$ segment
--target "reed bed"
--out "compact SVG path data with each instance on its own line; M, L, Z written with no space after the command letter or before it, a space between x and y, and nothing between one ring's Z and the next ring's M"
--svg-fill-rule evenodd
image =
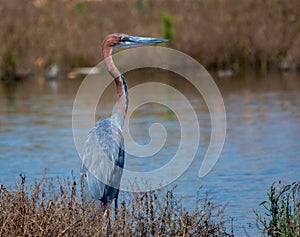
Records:
M71 67L92 66L98 63L100 58L100 42L107 34L115 32L123 32L133 35L142 35L167 38L171 40L167 46L180 50L194 57L207 67L222 69L230 68L236 71L246 67L257 68L263 70L271 68L291 69L295 70L300 67L300 2L296 0L290 0L287 5L286 1L274 0L261 1L251 0L230 0L226 1L220 0L163 1L159 0L130 0L126 1L116 0L107 1L99 0L92 1L74 0L26 0L0 0L0 11L1 15L0 28L0 69L2 77L12 77L16 74L30 75L43 72L50 64L58 64L62 70L68 71Z
M205 197L201 203L200 201L193 211L187 211L179 200L174 197L174 190L158 190L140 193L122 193L120 198L121 202L117 210L109 206L105 211L97 201L87 198L84 185L73 178L63 180L59 179L55 180L43 178L35 183L33 186L27 186L25 178L22 174L21 179L16 188L12 189L8 189L1 185L0 190L0 236L233 236L232 230L229 234L226 230L223 214L223 207L217 206L212 203Z

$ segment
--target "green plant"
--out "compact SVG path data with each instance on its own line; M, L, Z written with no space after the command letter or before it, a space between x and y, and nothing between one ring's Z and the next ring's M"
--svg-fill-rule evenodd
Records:
M73 10L77 13L83 13L87 11L88 9L88 3L86 2L80 2L76 4L73 8Z
M6 49L3 55L3 62L1 67L3 72L2 74L3 79L9 79L7 80L14 79L16 76L16 70L17 62L17 58L14 54L12 50L8 49Z
M258 213L258 210L254 211L257 217L258 224L260 224L264 233L269 236L277 236L275 237L283 236L290 237L299 236L300 230L300 184L298 181L288 185L284 185L280 181L278 187L273 183L268 194L268 200L262 202L260 206L264 208L265 214L264 216Z
M174 38L174 30L172 24L171 19L169 15L165 10L164 12L162 12L161 16L162 22L163 36L164 38L170 40L168 41L172 41Z

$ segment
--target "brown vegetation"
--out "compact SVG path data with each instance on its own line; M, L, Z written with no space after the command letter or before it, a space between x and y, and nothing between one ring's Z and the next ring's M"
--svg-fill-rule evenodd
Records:
M173 190L167 191L149 191L151 192L124 194L121 198L122 202L116 215L113 208L108 208L105 213L99 204L94 201L81 201L83 198L84 188L78 191L77 183L74 179L64 180L60 180L56 183L50 180L42 179L32 187L25 186L25 177L21 176L21 184L14 190L9 190L2 186L0 188L0 236L233 236L233 234L226 233L222 216L222 208L217 207L206 199L194 209L192 213L188 212L181 206L180 201L176 200L173 194Z
M264 69L269 67L300 68L300 2L296 0L289 1L277 0L258 1L254 0L193 0L189 1L133 0L122 1L118 0L104 1L54 0L0 0L0 67L3 75L9 76L15 73L34 73L44 69L48 64L56 63L65 69L76 66L96 65L100 58L99 45L105 35L114 32L123 32L134 35L141 35L172 38L169 46L185 52L196 58L205 66L224 68L232 67L235 71L242 67L254 67Z

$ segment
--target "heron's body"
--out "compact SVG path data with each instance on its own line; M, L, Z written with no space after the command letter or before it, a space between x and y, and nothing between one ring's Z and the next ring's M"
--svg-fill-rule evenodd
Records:
M82 155L82 164L81 173L86 176L89 189L93 198L100 200L105 205L115 200L115 207L117 207L117 202L120 183L124 166L125 153L124 150L124 141L122 131L122 129L128 106L128 93L125 79L120 73L114 64L111 56L114 47L123 47L127 48L147 44L153 44L167 41L163 39L139 37L130 36L123 34L116 33L107 36L102 43L102 52L106 68L115 81L117 89L117 101L112 117L99 120L89 134L85 143Z
M83 160L82 172L86 174L87 183L92 196L92 197L101 201L105 205L115 200L115 205L117 208L117 201L122 173L124 166L125 153L124 146L124 141L122 129L128 105L128 94L126 82L124 77L120 75L120 80L122 84L122 92L112 116L108 118L104 118L98 121L90 132L85 143L82 160Z
M90 157L94 157L94 159L90 159L89 164L91 167L95 167L95 170L91 170L86 172L88 186L90 190L92 197L101 201L105 205L118 197L118 189L107 185L109 183L115 183L114 187L119 186L122 174L122 170L118 169L115 169L116 166L123 169L124 167L124 160L125 156L124 151L124 142L121 130L117 123L111 118L100 119L96 124L89 134L86 143L84 150L85 157L82 159L87 159ZM106 167L106 170L102 171L107 174L107 179L105 183L104 183L94 176L92 173L97 171L98 167ZM114 166L107 166L104 158L108 158L112 162L116 165Z

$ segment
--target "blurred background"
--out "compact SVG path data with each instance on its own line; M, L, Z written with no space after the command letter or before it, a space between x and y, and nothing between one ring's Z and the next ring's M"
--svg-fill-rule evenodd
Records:
M133 35L145 35L168 38L170 41L169 45L194 57L207 67L220 69L229 68L237 72L242 68L253 68L261 70L275 68L295 70L300 67L300 2L296 0L289 1L273 0L260 1L248 0L241 1L235 0L193 0L189 1L137 0L122 1L118 0L107 1L103 0L88 1L74 0L30 0L26 1L18 0L7 1L1 0L0 5L1 20L0 25L0 67L2 77L11 77L15 75L27 75L31 73L38 73L52 64L56 64L65 70L75 67L94 65L99 61L100 53L99 49L101 41L107 34L115 32L123 32Z
M76 93L81 84L86 67L92 67L101 61L100 44L107 34L121 32L131 35L168 38L169 42L164 45L184 52L196 59L209 70L220 90L226 107L228 124L226 141L221 156L213 170L204 178L198 178L198 171L210 140L210 117L204 100L199 92L183 78L173 73L161 70L140 69L125 74L129 88L144 82L161 82L172 86L184 94L192 104L197 114L201 130L201 141L198 152L193 164L177 182L176 194L182 197L187 208L192 210L195 206L196 191L202 186L201 193L208 192L213 201L227 205L225 212L227 224L230 228L232 219L236 236L250 234L257 237L260 232L256 226L256 218L253 211L264 200L271 184L279 180L288 183L299 180L300 168L300 79L299 75L300 61L300 0L267 0L263 1L249 0L192 0L188 1L140 0L100 0L90 1L68 0L0 0L0 184L12 187L17 182L19 173L24 172L29 182L41 177L45 171L48 177L79 175L80 160L74 145L72 134L72 110ZM136 142L146 145L149 141L148 129L153 123L161 122L169 132L166 143L160 152L151 157L140 157L127 156L126 167L131 170L150 170L160 167L168 162L177 150L180 139L180 126L176 115L166 107L154 104L146 104L135 111L130 120L130 131ZM115 101L115 86L113 82L101 97L96 115L97 119L109 116ZM171 91L165 90L166 98L172 99ZM133 96L143 96L154 91L141 92Z

